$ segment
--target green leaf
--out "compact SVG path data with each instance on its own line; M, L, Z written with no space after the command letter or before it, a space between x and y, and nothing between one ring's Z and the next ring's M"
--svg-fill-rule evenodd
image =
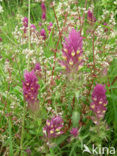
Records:
M80 91L76 91L75 94L76 99L79 101Z
M64 140L68 137L63 135L61 136L60 137L56 139L56 144L58 145L62 143L64 141L66 141Z
M73 127L78 127L78 125L80 118L80 113L76 111L74 111L72 115L72 121Z

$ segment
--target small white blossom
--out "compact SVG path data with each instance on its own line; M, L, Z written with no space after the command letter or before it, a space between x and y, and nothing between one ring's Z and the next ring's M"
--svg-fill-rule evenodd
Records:
M0 13L4 12L3 11L3 8L0 4Z

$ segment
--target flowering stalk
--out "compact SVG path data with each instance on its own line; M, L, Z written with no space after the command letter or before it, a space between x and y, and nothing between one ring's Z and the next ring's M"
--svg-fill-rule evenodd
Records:
M59 37L56 48L54 51L54 62L52 72L52 77L54 74L55 65L56 59L56 54L59 43L60 39L62 44L61 34L59 26L58 21L54 7L55 6L52 6L53 8L54 13L57 25L59 33Z
M84 23L85 19L84 21L85 17L85 12L84 10L83 17L83 21L81 21L82 26L81 27L81 34L82 32L82 31ZM87 6L87 0L85 0L85 4L84 8L88 7Z
M92 22L96 22L96 19L93 14L89 9L88 11L87 18L91 23L92 25Z
M70 132L74 137L77 137L78 133L78 128L72 128Z
M62 54L63 60L60 61L61 66L65 69L66 69L67 72L76 71L80 69L82 65L83 62L82 57L82 51L83 53L82 47L82 43L83 45L82 40L83 39L82 36L81 37L80 32L78 32L74 29L73 28L69 34L69 37L67 38L65 38L65 42L63 44Z
M94 112L95 116L92 117L92 119L95 124L99 124L100 120L102 120L104 117L105 113L107 109L106 107L108 102L107 103L106 94L105 95L106 91L105 86L101 85L102 84L97 84L94 89L92 95L92 103L90 105L91 110Z
M63 120L60 116L56 116L54 117L50 120L48 120L46 121L46 125L43 129L43 134L44 132L45 137L50 138L55 138L61 135L62 133L63 135L62 127L63 129Z
M57 50L60 40L61 40L61 45L62 43L62 39L61 38L63 30L65 29L62 29L61 33L59 30L60 33L59 38L57 43L56 48L54 51L54 63L52 71L52 77L54 74L55 65L56 59L56 54ZM67 21L67 15L66 13L65 20L63 26L63 28L64 28L65 25ZM54 12L56 19L57 24L58 22L55 10L54 8ZM54 6L53 5L53 7L54 7ZM58 26L58 28L59 28L59 27ZM62 44L62 46L63 46L63 45Z
M53 5L53 9L56 21L58 29L61 42L62 45L62 40L61 33L58 21L55 10L54 6Z
M12 136L12 124L10 116L9 119L9 140L10 144L9 142L10 146L10 156L13 156L13 146L12 141L13 143L12 139L13 141Z
M22 126L21 137L20 148L21 152L21 156L23 156L23 144L24 136L24 132L25 118L26 108L26 104L24 101L23 115ZM28 47L30 51L30 0L28 0ZM28 61L27 68L29 68L29 59Z
M41 3L42 15L42 20L46 20L46 7L44 3L44 2Z
M25 100L29 103L27 104L35 104L33 103L37 102L38 89L39 89L38 80L36 76L34 71L32 70L31 72L25 71L24 76L25 81L23 81L23 92Z
M28 47L30 51L30 0L28 0Z
M93 52L93 65L94 75L95 73L95 59L94 46L94 30L93 32L93 42L92 40L93 46L92 44L93 48L92 46Z
M25 115L26 107L26 103L24 103L23 113L22 126L21 135L20 148L21 152L21 156L23 156L23 143L24 137L24 133L25 119Z

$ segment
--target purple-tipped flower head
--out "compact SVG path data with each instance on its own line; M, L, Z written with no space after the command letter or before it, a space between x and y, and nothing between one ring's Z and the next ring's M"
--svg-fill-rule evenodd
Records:
M78 133L78 128L71 128L73 129L69 132L75 137L77 137Z
M45 41L46 37L46 33L44 29L41 29L40 34L43 38Z
M0 36L0 42L2 42L2 38Z
M82 58L82 45L83 47L82 39L83 39L81 35L80 36L80 32L78 32L74 29L72 29L70 33L68 38L65 38L65 42L63 44L63 49L62 51L63 59L64 60L60 61L60 63L64 69L65 68L69 73L72 69L76 68L74 69L77 70L80 68L83 61Z
M35 71L41 71L41 68L40 63L36 63L34 70Z
M46 20L46 12L43 12L42 15L42 20Z
M40 21L39 24L40 28L42 25L42 23Z
M52 22L50 22L48 28L49 32L51 32L51 29L53 25Z
M105 28L104 31L107 32L108 30L108 28L106 28L107 24L108 23L104 23Z
M25 100L29 103L33 103L37 101L38 89L39 89L38 80L34 72L35 71L27 72L29 71L25 71L24 75L24 79L25 79L23 82L23 92Z
M29 156L31 153L31 152L30 148L26 149L25 151Z
M43 132L45 136L46 137L51 138L55 138L61 135L62 133L63 135L62 127L63 129L63 121L61 117L59 116L55 116L57 117L53 117L51 120L47 120L46 122L46 126L43 128Z
M36 30L36 26L33 24L31 24L30 27L32 30Z
M24 27L28 27L28 19L29 18L25 17L23 19L23 25Z
M42 13L42 20L46 20L46 7L44 3L42 1L41 5Z
M41 4L41 8L43 12L46 12L46 7L43 1Z
M106 91L105 86L101 85L102 84L97 84L94 89L92 95L92 103L90 105L91 110L93 111L95 115L98 120L103 119L106 111L108 109L106 108L108 101L107 103L106 94L105 95Z
M92 22L96 22L96 19L93 14L90 10L88 10L87 17L88 20Z

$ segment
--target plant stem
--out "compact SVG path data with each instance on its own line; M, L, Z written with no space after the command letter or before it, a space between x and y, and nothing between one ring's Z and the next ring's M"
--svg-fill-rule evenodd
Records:
M93 71L95 74L95 57L94 44L94 30L93 33L93 41L92 42L93 46L92 44L93 54L93 67L94 71Z
M9 116L9 145L10 149L9 147L10 152L10 156L13 156L13 150L12 137L12 129L11 131L12 127L11 120Z
M30 51L30 0L28 0L28 48ZM28 61L27 69L29 66L30 58Z
M25 113L26 107L26 103L24 103L23 117L22 126L21 137L20 148L21 152L21 156L23 156L23 149L22 151L23 148L23 144L24 136L24 132L25 118Z

